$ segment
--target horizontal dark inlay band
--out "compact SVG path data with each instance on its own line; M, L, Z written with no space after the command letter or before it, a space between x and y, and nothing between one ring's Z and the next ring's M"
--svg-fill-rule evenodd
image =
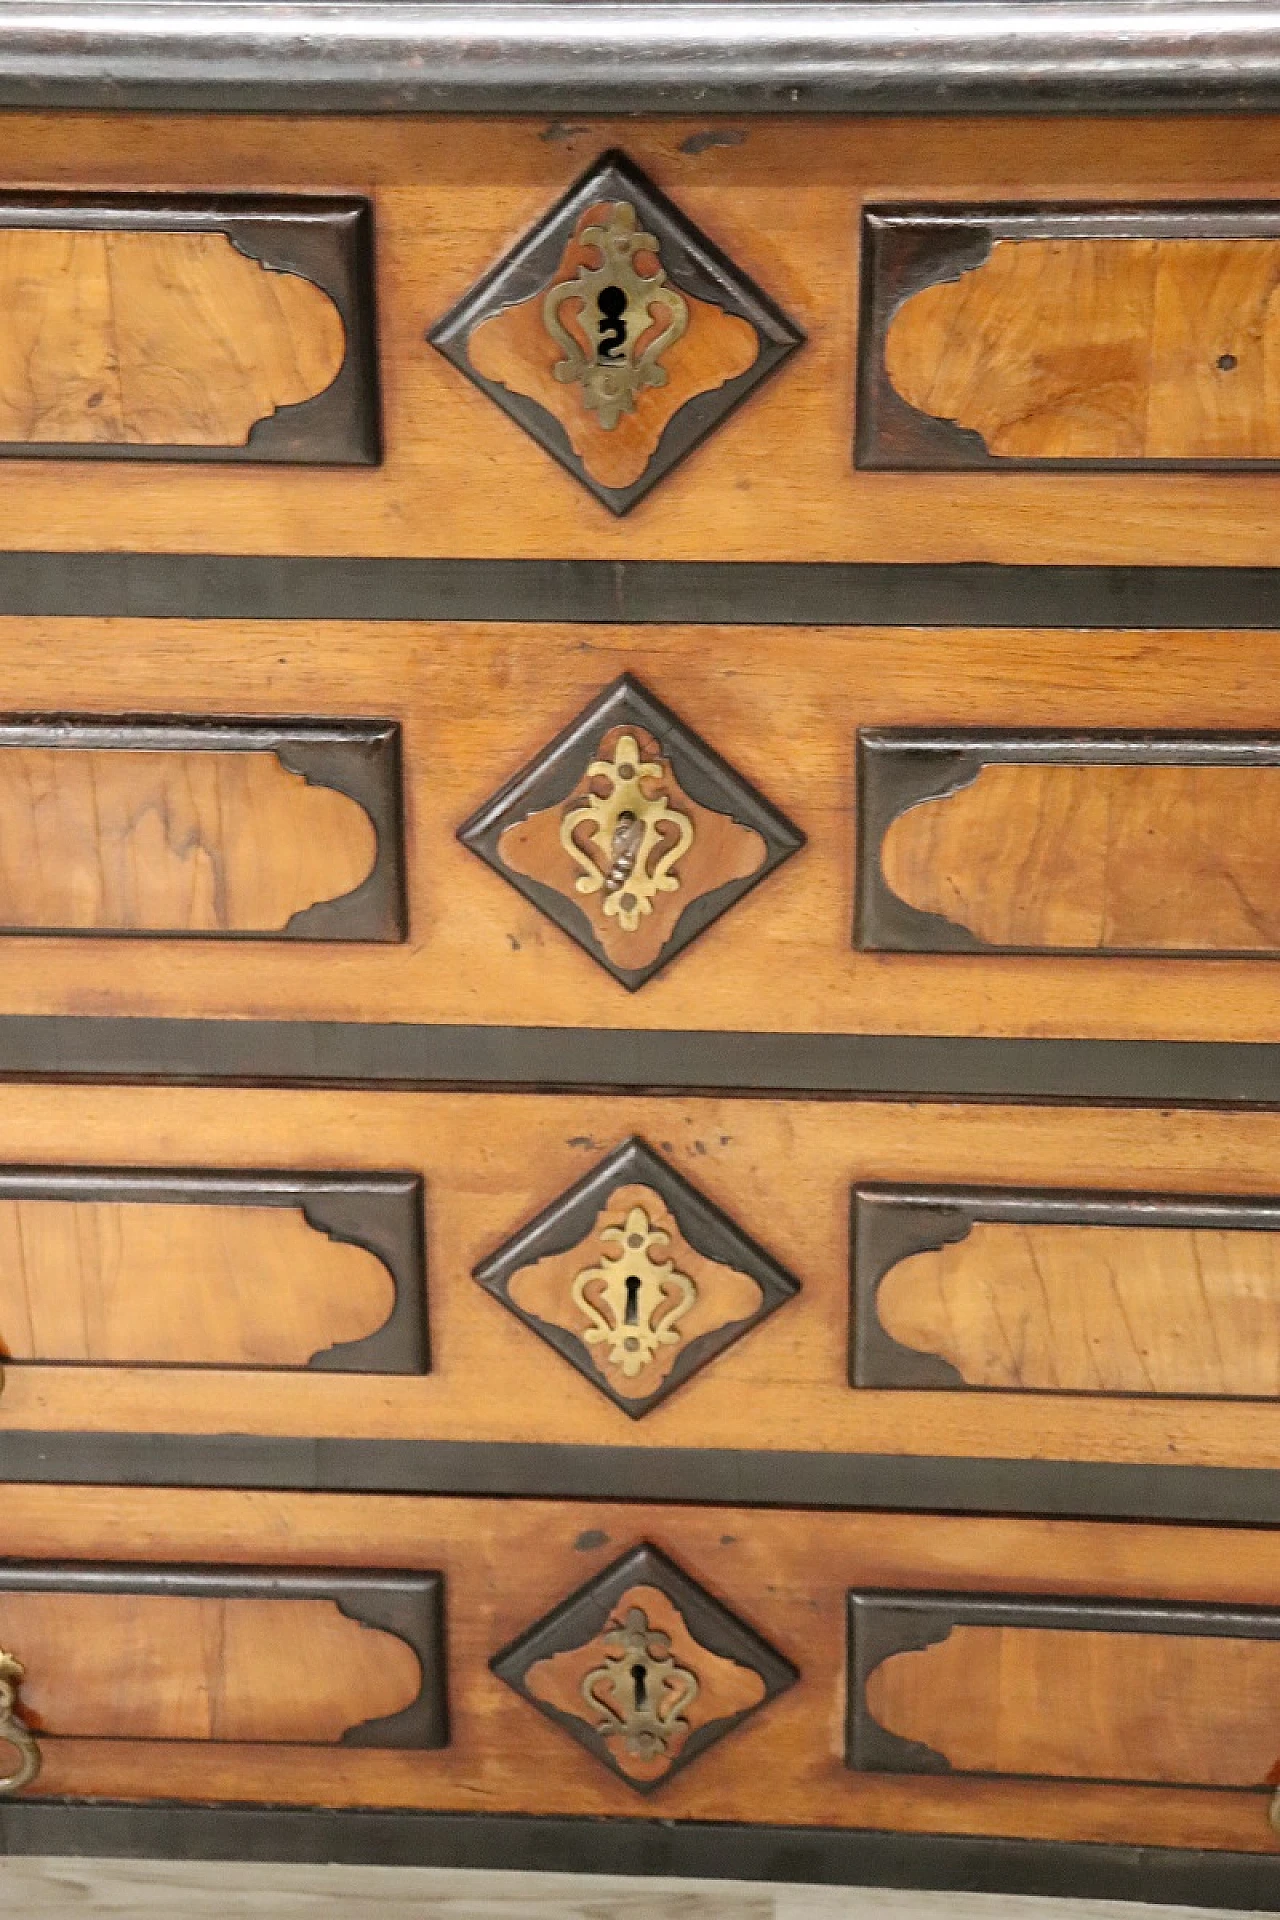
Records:
M471 1867L655 1876L682 1876L1109 1899L1273 1911L1280 1907L1280 1855L851 1829L760 1827L619 1817L603 1819L390 1811L24 1800L0 1802L0 1855L85 1857L466 1868Z
M966 1513L1250 1526L1280 1526L1280 1473L1264 1469L875 1454L836 1454L515 1443L12 1430L0 1432L0 1483L51 1484L523 1498L652 1503L658 1489L664 1502L675 1504Z
M961 1036L760 1033L207 1019L201 1020L0 1015L0 1080L173 1084L512 1091L759 1095L772 1097L1248 1107L1280 1105L1280 1043L988 1038Z
M0 553L0 615L143 618L684 624L973 626L1007 628L1232 630L1280 627L1280 568L1003 566L982 563L904 564L440 559L17 551Z

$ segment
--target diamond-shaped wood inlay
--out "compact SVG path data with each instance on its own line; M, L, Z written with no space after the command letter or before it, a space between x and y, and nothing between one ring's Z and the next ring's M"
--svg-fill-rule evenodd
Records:
M459 829L459 838L584 947L612 975L631 990L639 987L803 843L802 834L660 702L627 674L607 690Z
M620 153L605 154L555 208L430 332L429 341L615 512L625 512L719 423L804 340L780 309Z
M640 1545L603 1572L493 1660L492 1671L640 1793L652 1791L797 1680L796 1669L653 1546Z
M629 1140L476 1268L475 1278L632 1418L639 1418L799 1291L796 1280L640 1139Z

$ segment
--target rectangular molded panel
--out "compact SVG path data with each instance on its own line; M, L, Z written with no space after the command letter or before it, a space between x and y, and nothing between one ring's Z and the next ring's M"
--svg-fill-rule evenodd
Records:
M879 1388L1027 1391L1280 1401L1280 1203L1254 1199L1072 1191L867 1186L854 1192L852 1385Z
M370 210L362 199L98 195L29 195L0 201L0 307L6 322L0 345L0 456L369 465L380 458Z
M911 469L1062 468L1231 470L1280 466L1280 422L1275 399L1280 373L1280 326L1273 299L1280 274L1280 210L1275 205L879 207L865 210L857 458L863 467Z
M857 946L881 951L1114 954L1196 958L1256 958L1280 951L1280 735L1120 733L984 732L871 729L858 736L859 785Z
M447 1744L441 1576L432 1572L56 1563L0 1562L0 1646L23 1666L17 1715L43 1745L60 1739L433 1749Z
M421 1181L410 1174L218 1173L199 1171L57 1170L0 1168L0 1366L321 1369L332 1372L420 1374L429 1370Z
M854 1591L849 1594L848 1766L863 1773L966 1774L1007 1779L1081 1781L1134 1785L1271 1790L1280 1746L1274 1699L1280 1678L1280 1614L1270 1610L919 1592Z
M399 726L390 722L98 718L0 719L0 933L393 942L405 937Z

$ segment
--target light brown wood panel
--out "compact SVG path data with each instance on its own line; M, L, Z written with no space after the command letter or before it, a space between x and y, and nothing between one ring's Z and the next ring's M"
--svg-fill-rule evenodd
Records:
M973 1386L1077 1391L1275 1397L1280 1394L1280 1236L1262 1232L977 1222L962 1241L904 1259L887 1273L876 1292L877 1314L887 1333L903 1346L943 1356Z
M47 1362L76 1362L301 1367L319 1350L370 1334L385 1322L393 1306L394 1283L376 1255L312 1229L301 1213L279 1208L40 1200L0 1200L0 1357Z
M85 231L49 230L6 227L0 201L0 306L7 322L0 343L0 442L212 446L244 446L255 421L322 392L338 374L345 352L345 330L331 297L298 275L272 271L238 251L225 234Z
M465 118L7 114L0 117L0 173L14 188L358 193L371 197L376 219L387 457L381 469L355 472L161 471L142 462L112 470L42 462L6 500L6 544L40 550L121 547L150 550L760 559L1273 564L1280 513L1280 475L1111 475L1007 475L994 490L988 476L855 473L851 460L860 206L868 202L1105 202L1271 198L1277 121L1262 115L1233 122L1228 139L1212 117L1092 121L1066 118L752 119L736 144L705 141L706 120L469 120ZM609 147L619 147L806 331L808 342L773 380L620 522L425 342L426 333Z
M885 363L895 389L915 408L980 433L990 454L1026 458L1115 459L1275 458L1280 452L1280 308L1280 239L1162 239L997 239L986 262L955 280L926 288L906 301L890 323Z
M852 1587L995 1592L1273 1606L1280 1577L1280 1536L1273 1531L884 1514L837 1514L626 1504L5 1486L0 1497L7 1552L83 1556L124 1551L139 1561L180 1554L242 1565L273 1553L281 1564L398 1564L443 1570L449 1607L450 1748L434 1753L263 1751L48 1741L39 1792L154 1796L242 1798L308 1804L405 1806L987 1833L1264 1851L1274 1847L1264 1792L855 1775L843 1762L847 1591ZM489 1671L488 1660L576 1589L646 1539L798 1668L798 1683L660 1787L648 1804Z
M376 715L404 723L410 938L403 946L174 942L158 957L146 944L0 940L0 1003L9 1011L786 1031L1265 1039L1275 1034L1275 979L1271 962L1021 958L950 961L852 950L856 729L875 726L1280 731L1280 635L1269 631L1193 633L628 626L0 619L7 703L15 710L290 715ZM636 675L807 835L807 844L638 992L631 994L455 839L457 827L625 670Z
M326 1374L247 1375L12 1368L0 1401L0 1429L218 1432L598 1445L820 1451L1280 1468L1280 1404L851 1390L848 1378L850 1188L867 1182L1105 1188L1142 1192L1275 1195L1280 1189L1280 1115L1262 1112L1072 1110L917 1104L681 1100L621 1096L443 1095L9 1085L0 1108L0 1156L61 1163L71 1142L85 1164L190 1165L194 1146L207 1165L420 1170L426 1181L433 1354L431 1374L370 1380ZM634 1133L639 1135L800 1282L800 1293L636 1422L473 1280L473 1268Z
M1275 952L1280 946L1280 766L1004 765L985 766L971 786L912 808L893 823L883 842L882 865L889 887L910 904L963 925L980 939L996 946Z
M866 1710L888 1731L941 1752L957 1770L998 1774L1255 1787L1267 1784L1280 1762L1280 1733L1275 1704L1280 1675L1280 1642L1226 1637L961 1625L935 1647L891 1656L868 1676Z
M376 852L373 824L359 804L330 788L310 785L269 753L2 746L0 750L0 926L23 929L220 933L281 931L296 911L353 890L369 874Z
M348 1619L330 1601L4 1592L0 1597L0 1644L18 1654L26 1670L20 1689L21 1717L41 1736L114 1740L337 1743L351 1726L407 1707L418 1693L419 1660L406 1642Z

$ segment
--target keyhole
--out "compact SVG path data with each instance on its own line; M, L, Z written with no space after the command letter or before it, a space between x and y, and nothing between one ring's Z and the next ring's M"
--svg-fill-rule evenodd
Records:
M639 1324L638 1303L641 1284L639 1277L633 1275L627 1277L625 1282L626 1300L624 1315L624 1325L633 1326Z
M628 298L622 288L611 285L601 289L597 297L597 308L603 325L598 335L598 355L601 360L618 361L626 341L624 318Z
M646 1670L643 1665L637 1664L631 1668L631 1674L634 1690L634 1701L636 1713L641 1713L645 1711L647 1704L647 1679Z

